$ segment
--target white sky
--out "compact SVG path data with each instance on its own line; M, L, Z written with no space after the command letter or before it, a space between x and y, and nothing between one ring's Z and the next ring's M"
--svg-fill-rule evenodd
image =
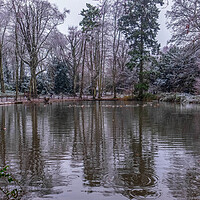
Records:
M69 26L78 26L82 18L81 19L80 13L83 8L86 8L86 3L89 3L95 5L97 2L94 0L50 0L48 1L57 5L60 11L63 11L64 7L65 8L70 10L70 14L68 14L64 24L60 26L60 31L65 34L67 33L68 27ZM170 38L170 33L168 29L167 31L166 25L166 21L165 14L167 9L170 9L171 4L171 0L166 0L164 1L168 1L169 5L167 7L165 3L165 5L161 10L159 22L160 24L160 30L158 34L158 40L161 44L162 47L166 45L167 42Z
M165 3L163 7L161 7L160 17L159 18L160 30L158 34L158 40L161 44L162 47L166 45L168 40L169 40L171 36L170 31L166 28L166 24L167 20L165 16L167 10L171 10L170 9L172 5L172 0L166 0L163 2L168 2L166 3Z

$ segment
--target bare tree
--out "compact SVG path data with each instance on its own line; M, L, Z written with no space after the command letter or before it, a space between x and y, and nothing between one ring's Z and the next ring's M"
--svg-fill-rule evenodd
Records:
M10 20L10 12L7 8L7 4L2 0L0 2L0 11L1 9L0 14L0 78L1 92L4 93L5 93L4 79L3 72L3 52L6 32L8 24Z
M40 69L38 67L47 57L50 51L50 44L48 40L50 35L56 28L60 24L64 22L65 15L67 11L64 11L62 14L55 5L51 5L48 1L44 0L11 0L12 5L19 29L18 31L19 35L19 42L24 42L26 49L25 48L26 54L22 55L18 50L18 53L21 58L30 68L31 75L30 86L30 93L33 97L37 97L37 91L36 78L38 74L45 70L44 68Z
M118 26L118 21L121 16L123 12L122 6L120 0L115 0L117 1L112 2L111 10L111 14L112 34L111 40L112 42L112 55L111 53L112 60L112 64L111 62L112 68L112 73L113 91L113 97L116 98L117 94L116 86L117 78L117 67L119 63L117 61L117 57L119 50L120 43L121 37L121 33Z
M101 35L100 36L100 47L99 45L100 50L99 54L100 58L100 61L98 69L98 98L100 99L102 96L103 84L102 86L103 81L103 77L105 68L106 60L106 46L108 34L108 27L109 21L108 23L109 18L108 17L110 5L108 0L103 0L100 5L101 20L100 23L101 24L100 29L101 27L100 31Z
M91 74L90 76L91 82L90 88L94 99L96 98L97 90L97 81L98 73L97 69L100 62L99 58L100 58L99 38L100 34L100 22L99 24L100 16L100 12L99 8L96 7L89 4L86 4L87 8L87 10L83 9L81 12L82 17L83 15L83 20L79 23L82 27L82 32L85 33L86 37L85 45L87 44L88 49L89 49L86 55L88 68ZM84 48L86 51L85 47ZM85 56L85 51L84 54Z
M78 71L80 64L82 56L83 46L83 41L81 37L81 31L79 31L77 27L69 27L69 32L67 38L67 39L69 46L68 50L70 53L70 58L72 65L72 70L73 88L73 95L76 96L77 81L78 75Z
M86 35L87 34L82 33L82 52L83 50L82 55L82 61L81 65L82 63L81 72L81 78L80 87L80 91L79 98L83 99L82 98L83 92L84 83L85 67L86 50L87 41L86 36Z
M171 42L175 42L178 44L184 44L193 42L194 43L199 40L200 24L200 15L199 11L200 7L200 0L173 0L174 3L173 3L171 11L167 11L167 17L169 18L168 27L172 29L172 37Z

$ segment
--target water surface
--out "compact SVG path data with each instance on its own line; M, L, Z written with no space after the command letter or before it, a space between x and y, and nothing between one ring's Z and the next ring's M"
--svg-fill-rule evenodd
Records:
M12 172L20 182L26 192L24 199L92 200L113 200L146 199L174 200L183 199L200 199L200 106L194 105L180 106L182 105L152 103L144 104L129 102L67 102L44 105L16 105L5 107L0 107L0 166L9 165ZM0 198L3 198L1 192Z

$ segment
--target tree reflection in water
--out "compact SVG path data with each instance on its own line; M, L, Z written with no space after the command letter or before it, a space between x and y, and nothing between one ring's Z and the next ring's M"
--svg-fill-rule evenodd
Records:
M0 132L0 146L1 162L1 167L6 165L6 157L5 159L6 154L6 150L5 137L5 133L6 129L5 124L5 108L3 107L1 107L1 116L0 121L1 119L0 124L1 124L0 129L1 127Z
M98 187L113 188L113 193L120 193L129 198L139 195L145 197L158 195L155 188L157 180L154 171L154 156L148 152L152 151L154 147L149 138L145 140L146 144L143 144L143 107L141 107L137 110L138 120L134 126L132 122L137 119L132 116L128 119L122 111L116 107L112 108L108 114L112 116L112 120L106 120L107 117L105 112L100 103L96 106L94 104L90 110L82 108L79 117L77 117L77 113L74 109L74 120L80 120L75 123L75 135L73 143L73 147L72 159L76 160L78 158L74 155L83 155L84 167L84 185L89 188L91 193L93 187ZM110 132L106 132L108 128ZM148 145L148 147L144 147L144 145ZM76 126L81 123L81 126Z
M60 199L67 197L71 199L92 199L96 198L125 199L162 199L199 198L200 176L199 133L200 127L199 122L200 116L195 107L188 109L168 104L160 106L151 104L141 105L135 103L113 102L68 102L62 103L45 105L19 105L0 108L0 125L1 129L0 136L0 165L3 166L8 164L17 178L27 191L26 198L33 197Z

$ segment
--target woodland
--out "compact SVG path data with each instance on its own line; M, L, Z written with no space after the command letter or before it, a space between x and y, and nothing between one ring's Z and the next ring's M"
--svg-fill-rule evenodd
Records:
M89 95L94 99L100 99L107 94L115 98L119 96L134 95L137 99L142 100L148 95L168 92L192 94L199 95L200 85L200 67L199 62L200 44L200 0L173 0L172 9L167 12L168 26L172 33L172 37L168 45L161 49L157 39L157 34L159 30L159 25L158 21L160 9L168 3L161 0L107 0L99 1L97 6L86 4L86 8L81 10L82 19L78 27L69 26L67 34L60 33L59 27L70 14L69 10L59 11L56 5L52 4L46 0L0 0L0 96L10 92L14 93L16 101L20 94L28 93L31 98L36 98L40 95L50 95L59 94L83 98L84 95Z

